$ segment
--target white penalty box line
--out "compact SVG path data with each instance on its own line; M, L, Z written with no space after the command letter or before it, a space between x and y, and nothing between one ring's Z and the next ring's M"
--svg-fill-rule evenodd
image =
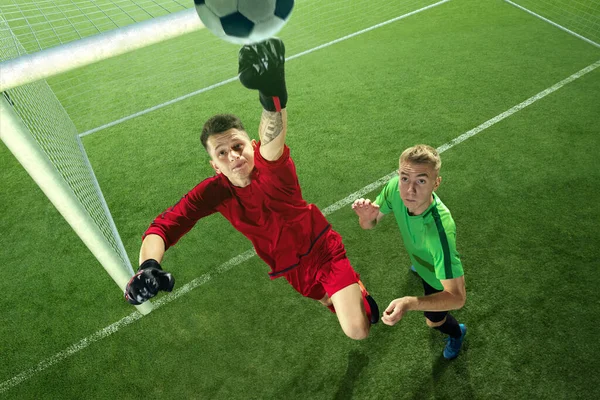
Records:
M107 337L143 317L141 313L134 311L129 315L97 332L85 338L53 356L45 359L33 367L0 384L0 393L4 392L63 360L86 348L92 344ZM442 153L512 115L539 100L556 91L571 82L591 72L600 66L600 59L594 63L500 114L437 148L438 152ZM215 277L250 259L256 255L253 248L222 264L212 272L199 277L154 302L154 308L157 309L211 280ZM355 200L382 186L395 175L396 170L353 193L341 200L323 209L323 215L328 215L350 204Z

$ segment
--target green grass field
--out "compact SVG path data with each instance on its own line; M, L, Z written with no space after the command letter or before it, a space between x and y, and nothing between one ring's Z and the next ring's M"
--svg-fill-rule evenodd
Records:
M4 145L0 147L0 189L3 292L0 311L0 399L595 399L600 398L598 320L600 308L595 289L600 283L598 255L600 120L600 68L595 69L441 154L443 182L437 192L454 215L467 286L467 305L453 314L470 328L460 357L450 363L442 358L443 336L427 327L421 313L411 312L396 326L375 325L369 338L357 343L344 336L335 317L319 303L301 297L283 280L269 281L268 268L257 256L226 270L218 267L252 247L220 214L205 218L167 254L162 266L174 274L178 288L203 276L200 286L98 341L93 335L134 312L113 282ZM306 200L324 209L395 170L402 149L420 142L439 147L600 60L599 49L500 0L455 0L287 62L286 70L290 99L288 140ZM142 234L153 218L212 172L198 138L202 123L214 113L231 112L239 115L254 138L261 110L255 94L234 82L84 137L83 142L132 263L136 263ZM381 308L397 297L422 294L420 283L411 272L395 221L390 217L373 231L362 231L349 205L327 215L333 226L343 237L350 259ZM203 87L174 83L172 92L155 93L151 82L141 89L135 79L104 90L89 67L48 80L61 100L69 96L64 81L85 77L90 96L106 91L106 106L81 98L82 112L65 100L76 127L83 131L119 118L123 108L138 105L137 111ZM168 42L139 51L158 57ZM134 53L108 61L112 65L134 61ZM234 48L228 56L235 63Z

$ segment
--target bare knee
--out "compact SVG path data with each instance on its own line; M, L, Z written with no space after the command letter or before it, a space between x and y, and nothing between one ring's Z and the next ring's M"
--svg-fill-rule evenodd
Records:
M427 318L425 318L426 322L427 325L431 328L435 328L440 326L444 324L446 320L446 318L438 322L434 322L430 320Z
M370 328L370 324L367 318L364 308L361 290L358 284L352 284L338 291L331 296L331 300L336 310L337 316L343 331L350 338L356 340L361 340L368 337Z
M343 328L344 333L350 338L354 340L363 340L367 338L369 334L369 326L364 324L352 324L352 325L344 327Z

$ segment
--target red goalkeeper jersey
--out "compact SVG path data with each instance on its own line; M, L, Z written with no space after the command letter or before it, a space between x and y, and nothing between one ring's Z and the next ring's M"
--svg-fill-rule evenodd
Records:
M176 204L155 218L143 236L154 234L159 235L164 240L166 249L172 246L202 218L216 212L221 213L239 231L251 241L257 253L271 268L270 276L272 280L297 266L302 257L309 254L318 240L331 227L319 209L313 204L308 204L302 197L295 166L290 156L289 148L285 145L283 154L278 160L271 162L266 160L260 155L260 142L254 152L255 167L251 176L251 184L245 187L236 187L222 174L205 179L190 191Z

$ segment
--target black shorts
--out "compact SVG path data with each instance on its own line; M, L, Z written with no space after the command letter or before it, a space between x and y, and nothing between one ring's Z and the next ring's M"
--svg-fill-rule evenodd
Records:
M440 312L425 311L424 316L430 321L436 323L445 319L449 311L438 311ZM424 294L427 296L432 294L441 292L444 290L439 290L434 288L421 278L424 290Z

